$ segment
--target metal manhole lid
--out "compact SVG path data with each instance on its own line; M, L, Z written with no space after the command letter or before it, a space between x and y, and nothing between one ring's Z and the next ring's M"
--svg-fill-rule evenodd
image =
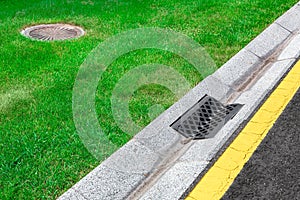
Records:
M185 113L176 120L172 125L170 126L181 134L188 138L197 139L201 139L210 138L214 136L226 123L236 115L243 105L239 104L231 104L226 106L212 97L206 95L201 99L194 105Z
M28 27L21 31L21 34L27 37L35 40L46 41L60 40L64 40L81 37L85 34L84 30L80 27L68 24L42 24L34 26Z

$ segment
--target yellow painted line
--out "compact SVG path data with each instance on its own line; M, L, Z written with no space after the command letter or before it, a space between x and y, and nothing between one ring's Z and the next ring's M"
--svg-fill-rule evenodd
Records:
M272 127L289 102L295 94L300 86L300 62L299 60L292 69L270 96L240 133L204 176L192 191L187 197L186 200L200 200L221 199L242 169L245 164L250 158L256 149Z

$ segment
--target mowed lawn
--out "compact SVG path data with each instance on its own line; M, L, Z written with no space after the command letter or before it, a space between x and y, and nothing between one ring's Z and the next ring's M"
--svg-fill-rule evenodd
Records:
M191 37L206 49L218 66L222 65L278 17L295 4L297 0L186 0L179 1L165 0L150 0L146 1L128 0L111 0L107 1L85 0L54 0L36 1L30 0L20 1L0 0L0 167L0 199L55 199L100 163L86 149L76 132L72 112L72 92L75 79L80 66L93 48L106 39L118 33L135 28L148 27L158 27L171 29ZM104 73L98 86L96 101L97 112L101 127L115 145L122 146L131 138L129 134L122 132L113 119L110 97L117 82L125 73L136 66L147 63L158 63L172 66L189 81L191 85L195 85L202 79L191 65L178 56L159 50L150 49L134 51L118 58ZM148 108L155 104L162 104L165 109L178 100L167 88L157 85L146 85L135 92L130 103L130 112L133 120L141 126L147 125L151 120L147 114ZM86 31L86 36L75 40L55 42L45 42L33 41L20 35L20 30L28 25L61 22L75 24L83 27Z

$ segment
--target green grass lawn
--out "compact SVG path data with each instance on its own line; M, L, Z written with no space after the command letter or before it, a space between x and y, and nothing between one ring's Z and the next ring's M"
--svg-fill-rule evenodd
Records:
M86 149L77 135L72 116L72 90L79 67L93 48L106 39L118 33L128 30L141 27L154 27L169 28L187 35L204 46L219 67L224 63L278 17L298 1L296 0L191 0L174 1L170 0L161 1L111 0L107 1L77 0L14 1L2 0L0 4L0 149L0 199L55 199L100 163ZM113 89L120 78L127 72L135 66L147 63L159 63L171 66L189 80L191 85L195 85L200 81L200 77L193 67L181 58L168 52L150 49L132 52L120 57L104 73L99 84L97 93L96 104L100 125L114 144L121 146L129 140L130 136L120 130L114 121L110 107L110 99ZM74 40L55 42L43 42L33 41L20 35L19 31L29 24L64 22L83 26L87 33L84 37ZM149 107L160 102L166 109L177 100L171 92L162 86L154 85L147 85L135 92L130 104L130 110L132 117L137 124L144 126L150 122L147 112Z

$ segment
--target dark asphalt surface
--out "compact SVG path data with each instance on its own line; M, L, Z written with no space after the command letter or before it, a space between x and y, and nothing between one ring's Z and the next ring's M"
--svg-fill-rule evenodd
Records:
M259 146L229 189L223 197L222 200L233 199L240 199L245 200L249 199L294 200L300 200L300 89L293 98L260 145Z

